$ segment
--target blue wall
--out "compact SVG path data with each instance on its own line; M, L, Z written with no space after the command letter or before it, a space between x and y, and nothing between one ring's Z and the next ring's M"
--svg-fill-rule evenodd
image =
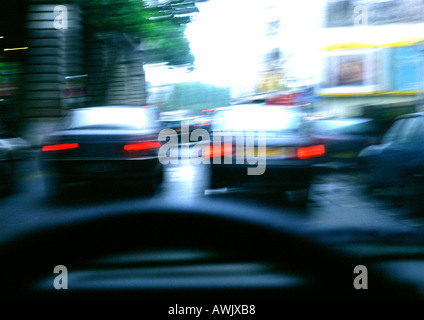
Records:
M388 48L391 52L391 91L410 91L421 90L423 87L423 79L424 61L423 57L424 51L424 45L415 45L412 46Z

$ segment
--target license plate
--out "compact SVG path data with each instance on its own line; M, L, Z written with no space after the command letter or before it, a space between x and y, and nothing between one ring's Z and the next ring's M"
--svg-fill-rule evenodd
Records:
M280 156L285 154L285 149L283 148L267 148L266 151L266 156Z
M273 157L274 156L282 156L290 154L291 150L289 148L279 147L267 147L265 152L265 156ZM246 151L245 149L245 156L259 156L258 148L254 148L253 152L249 150L250 151Z
M266 156L285 156L289 155L293 153L293 148L277 147L266 148Z

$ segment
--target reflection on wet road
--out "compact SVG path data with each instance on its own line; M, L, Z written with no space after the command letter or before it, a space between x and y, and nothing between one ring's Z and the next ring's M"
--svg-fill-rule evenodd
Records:
M155 194L117 182L108 184L79 184L71 185L67 188L63 197L54 201L45 196L43 177L38 171L35 160L22 163L19 173L20 179L18 192L12 195L0 197L0 233L4 238L21 228L31 228L41 221L46 221L67 215L78 215L81 209L92 208L101 212L102 208L113 206L121 208L128 206L136 206L139 199L156 202L185 203L195 206L201 206L204 198L214 201L227 200L239 201L244 204L251 204L255 206L270 206L297 216L304 220L305 224L318 225L324 228L339 227L394 227L413 227L424 223L421 217L411 216L405 208L397 206L395 202L385 197L367 194L357 182L356 172L343 172L319 175L312 186L310 200L305 207L294 206L278 189L273 191L233 189L208 190L208 172L207 167L191 165L188 160L181 160L180 164L166 166L165 182Z

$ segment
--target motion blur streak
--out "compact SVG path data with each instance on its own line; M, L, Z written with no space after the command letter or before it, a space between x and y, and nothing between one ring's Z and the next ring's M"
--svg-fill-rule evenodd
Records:
M124 151L137 151L149 149L159 148L162 145L158 142L144 142L142 143L128 144L124 146Z

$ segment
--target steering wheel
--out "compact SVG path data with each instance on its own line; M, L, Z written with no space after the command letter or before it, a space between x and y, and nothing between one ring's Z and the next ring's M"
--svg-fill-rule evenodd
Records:
M409 288L392 283L369 270L370 290L356 290L353 285L355 266L362 262L336 252L298 232L299 225L294 217L269 208L257 208L229 202L205 201L196 206L183 205L158 204L151 201L140 201L139 205L134 205L130 208L110 207L100 212L79 212L78 218L66 217L56 222L17 238L0 247L1 268L0 279L2 296L8 299L21 298L144 298L149 299L214 298L287 299L320 298L357 298L361 299L406 296L415 294ZM177 261L165 260L142 262L130 258L125 260L113 259L129 253L163 252L163 250L187 250L212 253L200 259ZM68 290L56 290L53 285L53 268L58 265L66 266L69 273ZM165 270L166 281L149 283L151 275L160 270ZM81 287L74 283L83 275L87 281ZM121 277L132 276L124 285L119 285ZM213 266L218 266L226 272L217 275ZM173 267L186 268L183 277ZM91 276L100 281L90 282ZM103 261L113 261L109 265ZM77 275L71 276L75 270Z

